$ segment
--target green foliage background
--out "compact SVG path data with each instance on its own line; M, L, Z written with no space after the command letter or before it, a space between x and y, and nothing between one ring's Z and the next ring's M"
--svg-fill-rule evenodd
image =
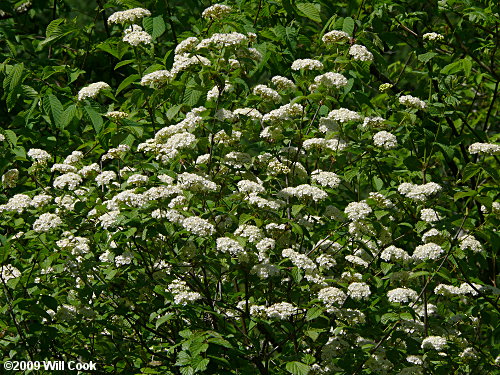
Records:
M392 196L401 214L378 209L371 221L377 232L388 227L394 243L408 251L418 245L426 224L418 219L419 207L396 194L400 182L438 182L444 190L430 205L445 217L438 229L451 234L443 261L425 263L410 269L427 299L437 284L475 283L496 287L498 282L499 217L487 214L499 199L498 156L470 155L467 147L474 142L499 143L499 7L496 1L443 0L439 1L234 0L227 3L234 11L221 22L204 20L200 15L211 2L192 0L96 0L34 0L22 12L17 9L24 1L0 2L0 132L6 139L0 146L0 174L16 167L21 173L17 187L0 191L1 204L16 193L38 193L53 183L55 173L34 171L26 152L31 148L46 149L57 163L74 150L81 150L87 159L99 160L108 149L124 144L134 147L167 125L180 121L191 108L204 105L208 110L198 151L210 149L208 134L224 129L231 134L231 124L213 121L215 109L259 106L263 112L273 109L251 94L251 88L278 75L293 77L300 89L286 95L287 101L301 102L307 109L303 121L285 125L283 144L272 146L250 136L240 149L254 157L264 150L302 143L317 115L339 107L352 108L367 116L382 116L399 135L400 149L388 152L375 149L370 136L347 123L341 135L353 144L348 153L336 155L311 154L303 163L309 173L317 164L328 165L346 182L339 193L331 192L331 203L342 210L349 202L364 199L371 190ZM263 282L250 273L250 267L231 258L223 259L215 252L214 238L196 238L168 223L159 223L136 208L122 217L123 230L111 233L113 242L136 252L137 261L125 268L105 267L94 284L86 279L98 261L95 253L79 275L86 284L75 293L75 275L63 266L71 256L56 248L57 233L39 235L28 231L35 217L1 212L0 264L16 264L23 276L4 283L0 296L0 344L4 360L78 359L98 362L99 373L208 374L312 374L333 327L374 340L364 346L352 346L336 359L334 374L378 373L364 363L382 346L394 367L389 373L403 371L407 354L420 350L420 342L392 332L405 319L416 317L409 306L393 306L384 299L392 276L399 268L375 258L363 277L372 287L372 297L366 304L351 303L348 307L362 310L368 318L365 325L341 325L313 297L318 293L304 282L300 269L281 260L280 267L287 278L287 286L274 279ZM446 357L422 352L427 362L424 374L490 374L499 373L499 294L482 292L469 301L437 299L438 314L425 321L425 335L456 327L479 354L470 362L460 357L460 342L451 343ZM222 64L187 72L160 89L140 86L142 75L172 66L176 44L190 36L204 38L216 32L256 32L261 61L233 73ZM220 196L188 195L190 205L200 216L207 212L231 215L238 224L251 223L261 227L275 216L269 212L253 211L225 193L236 189L237 179L217 175L224 155L230 147L213 156L219 164L204 169L222 188ZM300 214L319 215L323 207L309 202L295 202L281 218L291 227L291 241L311 247L332 232L345 247L351 243L346 225L330 221L311 230L289 218ZM334 94L306 92L310 77L290 70L292 62L304 58L317 58L350 80L345 90ZM170 282L153 272L152 259L164 259L181 274L190 274L206 300L190 306L172 306L165 288ZM113 12L136 7L148 8L153 14L141 23L154 40L153 46L134 48L122 41L122 28L105 22ZM96 250L109 248L109 232L95 229L85 218L91 207L102 207L105 193L95 188L92 199L79 203L65 219L66 229L90 238ZM256 303L287 301L304 304L302 315L288 321L254 320L247 313L250 299ZM343 30L375 56L371 64L351 60L345 50L325 47L320 37L330 30ZM124 162L148 174L190 171L194 152L183 154L169 166L132 154ZM55 323L46 311L67 304L78 306L102 292L106 297L95 303L96 316ZM458 249L456 232L472 233L486 248L483 254L466 254ZM215 85L222 88L226 80L238 87L226 103L206 104L206 93ZM94 100L77 101L77 92L83 87L102 80L113 88ZM409 93L428 102L426 111L402 110L396 97ZM240 319L230 321L216 309L235 305L241 300L248 301ZM189 238L202 250L186 265L180 250ZM112 109L129 113L129 118L116 123L103 115ZM56 277L34 282L44 265L54 267ZM442 42L426 42L421 35L433 31L445 36ZM285 186L284 176L266 179L270 187ZM479 318L479 323L465 320L449 321L459 313ZM161 247L150 239L160 234L168 238ZM255 135L262 129L249 121L244 126ZM235 285L234 289L221 290L225 277ZM27 231L23 241L12 240L18 231ZM387 92L378 91L382 83L393 84ZM222 299L208 297L220 292Z

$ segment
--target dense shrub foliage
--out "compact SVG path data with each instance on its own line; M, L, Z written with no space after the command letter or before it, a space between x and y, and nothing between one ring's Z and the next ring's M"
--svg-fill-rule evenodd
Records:
M500 211L498 70L499 10L496 2L459 0L421 1L233 0L221 5L193 0L10 1L0 3L1 56L0 157L1 292L0 339L3 360L73 360L97 362L98 373L135 374L491 374L500 372L498 262Z

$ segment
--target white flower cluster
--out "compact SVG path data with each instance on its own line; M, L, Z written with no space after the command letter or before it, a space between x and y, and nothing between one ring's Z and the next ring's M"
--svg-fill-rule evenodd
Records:
M106 83L101 81L99 82L93 83L81 89L78 93L78 100L80 101L89 98L94 98L98 95L100 91L112 88Z
M154 72L146 74L146 75L142 77L140 84L144 86L160 85L171 79L175 77L174 73L168 70L159 70Z
M180 188L194 191L199 192L212 192L217 190L217 184L199 175L186 172L178 175L178 183Z
M242 115L247 116L255 120L259 120L262 119L262 115L257 109L251 108L238 108L233 111L234 116L235 115Z
M246 35L235 32L230 33L217 33L213 34L210 38L204 39L196 46L196 49L208 48L210 47L217 48L221 48L234 46L238 46L249 41L249 39Z
M441 218L439 214L433 209L427 208L429 209L422 209L420 213L421 220L430 223L435 222L441 220Z
M272 89L265 85L260 84L260 85L255 86L252 91L254 95L260 96L262 99L267 100L271 100L277 102L281 101L281 97L279 93L273 89Z
M344 211L344 212L350 220L354 221L358 221L366 218L372 211L371 207L366 203L366 202L363 201L359 202L352 202L348 204Z
M11 279L17 278L21 276L21 272L15 267L10 264L6 264L1 266L1 279L5 282L6 282Z
M349 83L346 77L339 73L328 72L321 75L316 76L314 79L315 84L311 85L310 90L312 91L317 87L321 85L325 87L329 88L333 87L338 89L344 87Z
M288 198L289 197L296 197L300 199L311 199L316 202L318 202L327 198L328 198L328 194L320 188L306 184L304 184L294 187L290 187L282 189L278 194L278 197Z
M365 117L362 124L358 126L361 129L365 129L377 127L381 126L385 121L385 119L381 117L377 116L378 117Z
M318 299L325 304L327 308L331 308L335 305L341 305L346 301L347 296L341 289L334 287L327 287L320 290L318 294Z
M414 97L410 95L399 96L399 102L407 107L412 108L420 109L422 110L426 108L426 103L418 98Z
M353 282L348 286L347 295L356 300L367 299L371 294L370 288L369 287L366 283L362 282Z
M250 180L242 180L237 183L238 190L241 192L248 193L261 193L265 192L265 190L264 186L260 183L255 182Z
M444 251L441 246L431 242L423 245L417 246L412 256L414 260L419 260L423 261L430 260L434 260L438 258Z
M196 216L186 217L182 222L182 226L188 231L198 236L209 236L215 234L215 227L211 223L206 220Z
M265 122L268 121L282 121L291 119L295 117L301 116L303 112L303 105L296 103L291 104L286 104L277 109L273 110L267 114L263 116L262 120Z
M62 221L60 217L58 215L49 213L44 213L37 218L33 224L33 230L36 232L47 232L61 225L62 225Z
M428 336L422 341L421 348L424 349L428 349L443 350L447 343L447 341L444 337L438 336Z
M282 250L282 257L287 258L297 267L304 270L309 271L315 270L317 267L315 263L308 257L304 254L299 253L290 248L289 248Z
M463 250L470 250L476 253L480 253L484 250L482 245L474 236L467 234L468 235L461 236L459 239L460 243L459 247Z
M349 38L349 34L343 31L335 30L333 30L323 35L322 40L325 44L331 44L341 42L346 40Z
M174 297L174 304L186 305L202 298L201 294L194 292L190 289L185 281L179 279L175 279L167 287L168 291L172 293Z
M242 254L246 253L244 249L239 243L239 242L235 240L228 237L221 237L216 239L216 249L224 253L228 253L233 256L237 257L241 254Z
M428 197L437 193L443 189L438 183L430 182L422 185L418 185L410 183L403 183L398 186L398 192L408 198L413 199L419 201L424 201L428 199Z
M221 4L215 4L205 9L202 13L202 17L208 19L221 19L232 11L232 8L229 6Z
M149 10L141 8L135 8L127 10L116 12L111 15L108 19L108 24L116 24L133 23L138 20L143 18L151 16L151 12Z
M324 68L323 63L322 64L319 60L309 59L296 59L292 64L291 69L294 70L320 70Z
M473 288L467 283L463 283L458 287L452 285L440 284L435 287L434 292L436 294L444 296L463 295L471 294L471 295L475 296L479 293L474 289L480 290L484 289L482 285L476 284L471 284L475 287Z
M108 185L114 180L116 180L117 176L115 172L113 171L104 171L97 176L96 176L95 180L98 186L104 186Z
M36 164L42 165L46 164L49 159L50 161L51 156L49 153L44 150L34 148L36 149L30 149L27 153L27 154L30 158L34 159Z
M262 232L261 229L256 226L248 224L243 224L238 227L234 233L235 236L239 236L245 238L247 238L249 242L253 243L257 243L258 242L264 237Z
M436 41L444 40L444 36L440 34L433 32L429 32L431 33L426 33L423 35L423 39L425 40Z
M299 309L290 303L286 302L277 303L272 305L267 308L265 312L268 317L272 319L279 319L283 320L288 318L298 313Z
M327 119L331 119L337 121L341 123L345 123L351 121L356 121L361 119L361 117L357 112L349 110L345 108L339 108L341 109L333 110L328 114Z
M385 148L383 149L388 150L396 148L398 144L396 136L389 132L385 131L381 131L376 133L373 137L373 141L375 146Z
M19 173L18 169L11 169L7 171L2 175L2 185L6 188L12 188L16 186L19 177Z
M295 89L296 87L295 83L291 80L285 77L279 76L276 76L272 77L271 81L275 86L276 88L280 90Z
M176 46L175 51L174 51L176 55L192 52L193 50L199 42L198 38L194 37L188 37L182 41Z
M405 262L411 259L407 252L402 249L396 247L392 245L383 250L381 254L380 253L380 258L388 262L391 261L401 261Z
M486 143L481 143L478 142L471 144L468 149L469 153L472 154L484 154L493 155L500 154L500 145L498 144Z
M388 300L393 303L406 303L413 302L417 300L418 296L417 292L412 289L404 287L402 288L398 288L391 290L387 293Z
M151 44L152 40L151 35L144 31L141 26L134 24L124 30L124 34L123 41L135 47L141 44Z
M365 61L373 61L373 54L370 52L368 50L365 46L355 44L351 46L349 50L349 54L354 57L353 58L354 60Z
M53 185L54 187L59 189L63 189L67 187L70 190L75 190L77 186L81 184L83 180L82 181L82 177L78 174L71 172L59 176L54 180Z
M329 172L318 170L316 170L311 173L311 179L313 182L325 187L336 188L338 187L341 181L337 174L333 172Z

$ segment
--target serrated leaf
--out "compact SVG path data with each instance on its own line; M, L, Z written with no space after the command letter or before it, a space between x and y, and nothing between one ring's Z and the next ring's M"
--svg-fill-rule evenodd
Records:
M151 35L153 40L157 39L160 36L165 32L166 28L165 23L162 16L160 14L159 16L153 17L148 17L143 19L143 26L146 32L150 34Z
M128 87L131 83L141 78L139 74L132 74L123 80L118 87L116 91L115 95L117 95L123 90Z
M454 194L454 201L456 201L462 198L467 197L473 196L477 195L477 191L473 190L468 190L470 191L464 191L458 192Z
M64 111L62 115L62 126L65 127L71 122L75 115L77 111L76 105L73 104L69 106Z
M301 13L308 18L316 22L322 23L319 9L319 5L312 3L300 3L296 4L296 6Z
M434 57L438 55L437 53L433 52L429 52L419 55L418 56L418 60L424 63L426 63L432 59Z
M321 307L315 306L309 309L308 310L306 314L306 321L310 321L313 320L318 317L323 313L323 309Z
M87 116L90 121L91 121L95 131L97 135L101 132L103 124L103 120L101 115L97 112L90 106L85 106L84 108L84 112Z
M481 171L481 167L477 165L472 163L468 163L464 168L461 173L462 177L461 181L464 182L468 181L471 178L477 174Z
M11 130L5 130L4 133L4 135L11 146L14 147L17 145L17 137L15 133Z
M295 361L291 361L293 362L288 362L286 365L286 370L292 374L295 375L307 375L310 371L310 366L307 365L301 362Z
M169 120L171 120L177 115L179 111L182 107L182 105L178 104L180 105L175 105L171 107L167 110L166 115Z
M54 126L60 129L64 128L63 117L63 106L59 100L56 96L52 94L48 94L43 98L42 103L43 108L45 112L50 118Z
M382 315L381 319L381 323L384 324L388 324L386 323L396 321L399 319L399 315L395 313L387 313L383 315Z
M354 31L355 24L354 20L350 17L346 17L343 22L342 30L351 36L353 35Z
M157 319L156 324L156 329L161 326L161 325L174 317L174 314L172 313L168 313Z
M197 104L198 101L201 97L203 93L191 87L187 87L184 94L184 98L183 103L193 107Z

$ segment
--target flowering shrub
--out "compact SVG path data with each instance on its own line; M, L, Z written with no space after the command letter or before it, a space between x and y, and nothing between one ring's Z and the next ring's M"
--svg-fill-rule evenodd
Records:
M94 20L73 20L56 4L42 40L25 35L23 49L10 42L2 52L4 125L0 132L2 191L0 196L2 309L0 342L4 359L97 361L100 373L215 374L407 374L494 373L500 369L499 314L497 278L500 214L498 160L500 146L492 125L498 121L498 72L489 38L499 37L491 26L493 8L464 9L460 2L440 2L423 13L387 0L343 9L337 2L229 2L212 6L168 4L143 8L134 1L98 1ZM37 19L39 3L5 7L0 28L7 36L28 19ZM477 34L476 28L486 31L479 58L460 35L465 29Z

